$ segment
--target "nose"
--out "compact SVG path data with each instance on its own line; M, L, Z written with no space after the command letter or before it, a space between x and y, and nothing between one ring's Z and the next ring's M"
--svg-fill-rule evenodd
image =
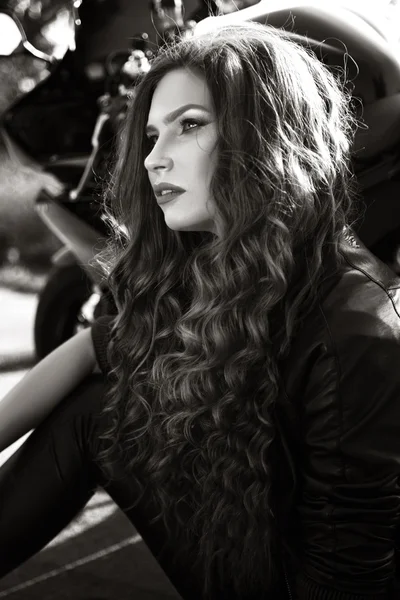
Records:
M172 168L173 164L172 158L166 154L166 151L161 149L156 142L151 152L147 156L144 161L144 166L148 172L158 172L161 170L169 170Z

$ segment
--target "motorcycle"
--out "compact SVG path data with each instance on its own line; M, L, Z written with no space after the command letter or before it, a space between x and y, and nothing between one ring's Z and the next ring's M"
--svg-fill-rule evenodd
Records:
M164 25L160 45L183 35L197 35L219 24L247 20L253 20L288 30L292 39L312 49L329 68L344 71L351 87L356 110L365 125L359 129L356 135L352 159L364 206L364 216L356 226L356 232L369 249L395 269L400 268L400 255L397 263L397 250L400 245L400 203L397 198L400 186L400 66L399 51L384 29L366 16L348 8L321 2L262 1L247 8L196 22L178 21L175 10L173 22L179 26ZM107 236L99 201L99 182L103 179L115 134L123 119L133 93L135 81L149 69L154 55L147 46L148 34L139 34L132 50L115 51L105 62L106 77L103 91L97 88L97 97L85 95L85 118L77 119L76 112L67 124L63 117L60 124L85 133L84 138L91 141L90 148L82 142L80 152L65 145L51 156L35 155L46 171L54 174L63 186L62 192L43 190L35 203L40 217L62 242L64 247L52 258L54 266L40 295L35 321L35 345L38 358L42 358L80 329L89 326L98 315L115 310L112 300L103 285L101 276L93 263L94 256L102 247ZM30 114L29 107L38 103L45 86L39 86L7 113L3 123L3 133L10 144L29 151L29 127L22 127L21 107L25 108L25 124ZM67 69L73 53L69 51L50 77L54 90L63 89L63 77L59 74ZM153 8L159 23L168 21L161 0L156 1ZM176 10L181 10L182 3L177 1L174 5Z
M108 231L102 218L101 201L101 184L106 178L108 162L113 150L113 140L125 116L128 105L133 96L132 88L136 80L151 67L145 50L147 35L136 36L135 47L130 51L122 50L113 52L106 60L106 70L105 93L98 98L98 114L91 139L91 154L85 157L84 168L75 187L68 186L69 180L63 193L56 197L44 189L36 200L36 209L50 230L64 243L64 247L52 258L54 266L40 295L34 323L34 338L37 357L41 358L82 328L89 326L97 316L108 313L114 309L113 302L102 282L102 276L93 264L94 255L105 243ZM69 166L63 157L58 163L50 166L52 172Z
M90 324L94 318L113 309L112 302L102 284L102 279L92 262L96 250L100 250L108 232L101 213L101 181L105 177L108 159L112 151L113 140L126 111L136 79L150 68L149 58L154 54L147 46L149 38L145 32L133 37L131 49L114 50L105 60L102 86L94 89L88 85L76 84L77 72L74 58L69 51L60 61L50 60L53 68L46 81L10 108L3 117L1 136L11 155L21 162L39 167L56 178L59 185L42 189L35 202L35 207L42 220L63 245L52 257L53 266L40 293L34 323L34 341L37 358L41 359L70 337ZM15 33L15 49L0 49L3 55L22 50L35 51L32 45L24 45L26 38L22 25L14 15L0 12L0 28L4 14L9 30ZM42 135L37 135L36 127L39 120ZM40 139L45 139L46 143L41 148ZM40 118L45 111L45 118Z

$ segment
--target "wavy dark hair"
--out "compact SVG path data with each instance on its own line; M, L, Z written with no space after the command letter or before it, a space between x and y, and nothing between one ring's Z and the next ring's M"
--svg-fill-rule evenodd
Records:
M356 122L342 81L318 60L310 50L293 42L288 33L261 24L247 22L186 39L161 50L137 88L121 137L113 174L106 194L108 218L114 230L107 248L98 256L118 308L108 349L111 383L104 409L113 422L103 436L107 446L100 459L109 477L123 466L123 476L136 479L142 491L150 491L159 507L159 515L172 536L184 531L176 551L192 552L204 576L204 596L211 599L218 586L228 582L240 597L251 590L268 591L276 573L274 558L278 542L273 503L273 475L275 467L269 452L276 433L273 410L282 393L278 362L288 354L293 336L318 297L318 284L327 276L325 258L329 256L334 269L340 265L339 241L352 215L350 152ZM205 78L214 102L218 129L218 151L210 191L215 204L218 233L169 230L155 200L143 162L151 149L144 133L154 89L165 74L180 67Z

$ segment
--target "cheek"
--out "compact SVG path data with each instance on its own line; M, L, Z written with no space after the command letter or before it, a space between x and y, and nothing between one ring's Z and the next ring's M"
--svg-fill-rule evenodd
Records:
M196 161L198 165L198 171L202 178L204 183L209 183L214 172L217 160L217 150L216 146L217 142L217 137L215 131L208 132L204 137L199 135L196 141L196 155L197 153Z
M213 175L215 170L216 164L216 157L215 153L211 150L208 154L203 152L201 157L199 157L199 175L201 178L202 183L208 190Z

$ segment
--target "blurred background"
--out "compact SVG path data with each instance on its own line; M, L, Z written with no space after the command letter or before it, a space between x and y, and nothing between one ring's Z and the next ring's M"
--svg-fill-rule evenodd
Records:
M99 315L113 309L97 275L88 264L107 232L100 218L98 201L113 141L131 97L132 84L147 70L157 47L177 35L190 35L195 24L210 14L232 14L261 3L256 0L155 0L151 3L130 0L0 0L0 401L37 361ZM93 599L132 598L138 599L178 597L129 523L105 493L99 491L79 518L36 557L0 581L0 598L30 599L71 598ZM358 96L362 99L369 128L362 133L356 155L358 172L373 215L365 226L365 237L371 249L400 274L400 206L399 199L400 145L400 6L397 0L351 0L339 3L351 7L355 14L362 13L368 26L354 42L354 50L361 52ZM311 15L310 30L315 29L315 39L324 40L336 37ZM0 454L2 465L27 436ZM73 238L76 242L75 255L67 247ZM299 27L307 16L299 12ZM261 2L279 8L279 2Z

